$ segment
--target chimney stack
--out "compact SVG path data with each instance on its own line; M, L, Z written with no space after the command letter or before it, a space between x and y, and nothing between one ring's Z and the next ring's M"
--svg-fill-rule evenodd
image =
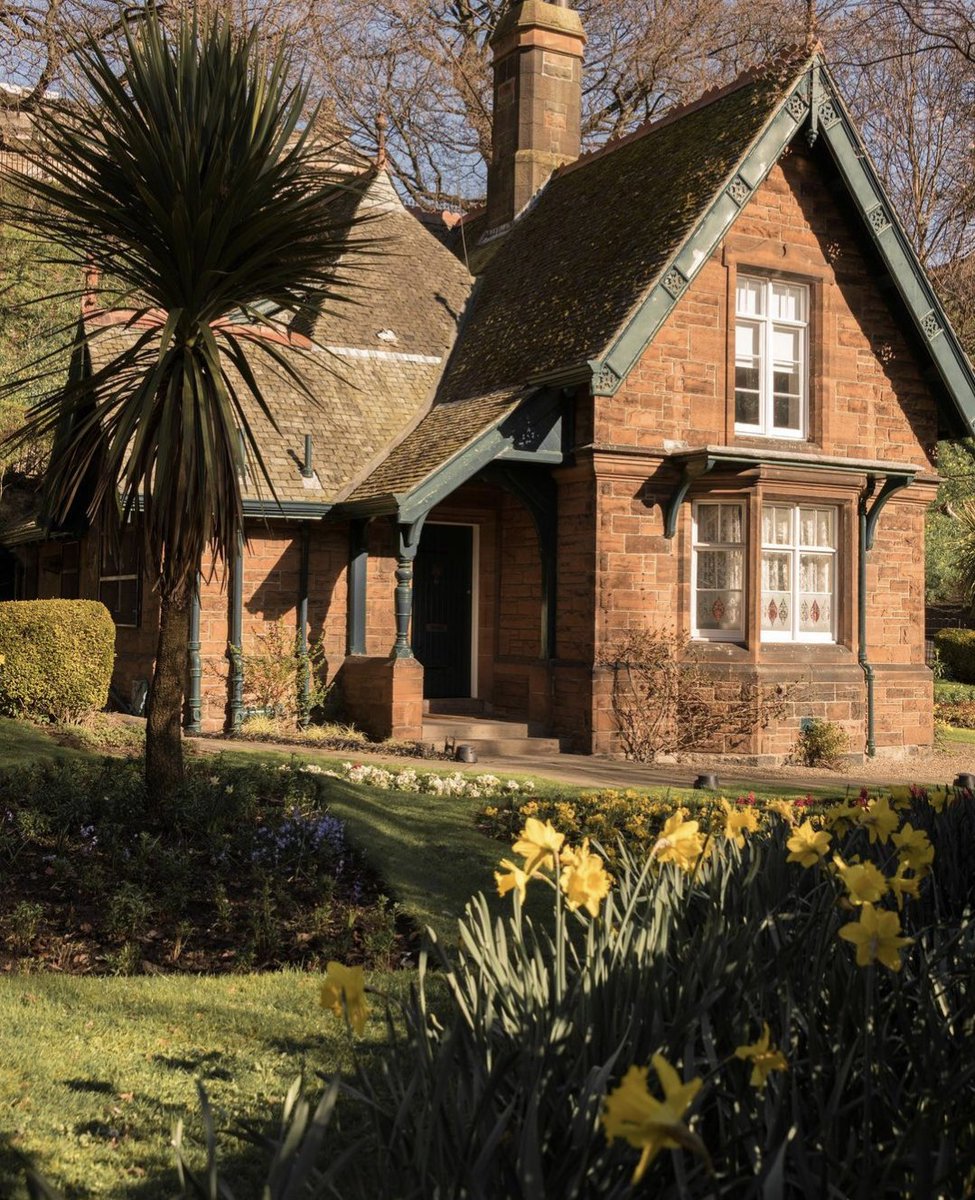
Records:
M494 94L492 159L488 172L487 230L496 229L514 220L557 167L578 157L581 145L582 60L586 40L579 14L560 0L516 0L501 18L491 41L494 75Z

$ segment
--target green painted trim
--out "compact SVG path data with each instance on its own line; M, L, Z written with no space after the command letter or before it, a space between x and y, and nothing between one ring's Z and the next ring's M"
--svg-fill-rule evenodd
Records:
M399 498L398 521L409 525L424 516L439 502L507 451L517 451L518 461L554 465L563 462L562 452L520 450L517 444L519 433L529 426L542 432L542 445L552 428L558 424L562 416L562 393L545 389L527 398L511 413L483 432L450 460L430 475L412 491Z
M820 84L837 117L835 121L820 126L823 139L888 271L955 409L955 413L970 435L975 429L975 376L960 343L896 213L828 71L824 64L820 69Z
M790 95L783 100L691 232L673 256L646 298L602 358L591 363L596 384L594 389L598 395L612 395L647 348L690 284L724 238L744 206L766 177L808 113L808 79L803 77Z
M202 667L201 650L201 610L199 585L200 581L198 574L191 601L188 646L188 679L187 710L185 727L187 734L199 734L201 730L201 715L202 711L201 696Z
M334 506L328 503L301 501L288 501L245 499L243 503L243 513L245 517L252 517L306 519L325 518Z

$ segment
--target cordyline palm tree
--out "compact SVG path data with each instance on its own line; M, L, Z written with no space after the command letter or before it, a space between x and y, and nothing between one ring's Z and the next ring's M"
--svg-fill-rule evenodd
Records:
M181 727L190 603L201 562L209 555L226 562L243 538L242 487L247 460L267 479L246 415L245 399L274 419L250 364L261 354L303 388L295 352L260 337L268 312L312 311L335 292L334 262L349 228L347 193L323 168L304 121L308 89L293 82L287 58L263 56L255 34L237 34L221 19L202 25L186 17L169 33L151 8L135 26L123 22L117 56L90 42L78 48L87 95L61 110L38 114L42 147L35 172L18 174L0 216L58 247L55 260L95 269L130 318L94 360L98 367L82 370L86 351L106 330L80 323L73 370L67 382L51 378L53 355L43 356L12 390L44 381L43 399L33 405L19 440L54 440L45 486L47 520L61 524L83 505L88 517L114 526L136 517L148 562L158 579L161 618L154 675L148 697L146 767L150 796L161 798L182 775Z

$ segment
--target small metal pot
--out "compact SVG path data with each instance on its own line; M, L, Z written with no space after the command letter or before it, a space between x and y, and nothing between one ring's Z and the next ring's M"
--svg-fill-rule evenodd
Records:
M705 773L696 777L693 785L694 789L718 790L719 786L718 775L711 773Z
M968 773L959 773L953 783L953 788L964 790L975 791L975 775Z
M457 746L455 753L455 760L464 763L475 763L478 761L476 753L472 746L466 744L462 744Z

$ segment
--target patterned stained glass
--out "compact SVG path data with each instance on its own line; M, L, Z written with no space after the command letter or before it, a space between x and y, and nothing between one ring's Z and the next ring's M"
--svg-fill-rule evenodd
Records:
M762 506L761 625L763 635L773 640L833 641L833 598L835 592L837 509L827 507L770 504Z

